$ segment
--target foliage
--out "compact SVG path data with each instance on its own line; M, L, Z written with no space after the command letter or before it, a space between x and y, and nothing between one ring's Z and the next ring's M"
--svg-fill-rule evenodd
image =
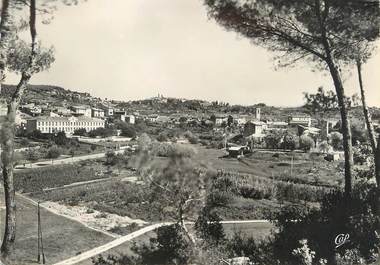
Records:
M356 164L360 164L362 165L373 160L372 153L372 149L370 145L368 144L358 144L358 145L354 147L354 161Z
M191 144L197 144L199 142L199 138L190 131L186 131L184 135L188 140Z
M264 136L264 140L265 142L267 147L272 149L276 149L280 148L280 145L283 138L283 134L280 132L275 130L266 134L265 138Z
M197 236L204 240L207 244L212 245L218 245L223 243L225 239L225 235L223 227L221 223L220 224L221 219L215 211L210 206L206 206L202 208L202 209L195 223L195 228Z
M235 232L230 240L227 241L226 246L226 251L230 257L248 257L253 264L261 265L265 265L269 264L274 265L278 265L280 264L273 255L273 250L271 244L267 242L263 241L259 242L252 237L245 236L240 232Z
M24 156L26 159L32 162L37 161L40 157L39 152L34 148L28 148L25 153Z
M146 265L163 265L170 264L187 265L189 260L191 256L191 248L186 240L181 226L177 224L173 225L161 227L157 229L157 238L151 238L149 246L145 244L141 246L134 245L136 246L133 249L138 255L139 264Z
M79 128L81 129L76 129L73 134L73 135L80 136L84 136L88 133L87 132L85 128Z
M55 159L59 157L62 153L62 149L57 146L53 146L48 149L46 154L46 158L51 159Z
M29 60L31 53L31 45L23 40L15 38L10 45L13 49L9 49L7 56L7 68L11 71L17 73L21 73L29 70ZM31 71L33 73L38 73L47 69L54 63L54 47L46 48L42 47L41 43L39 41L35 48L35 62Z
M165 226L158 228L156 232L157 236L156 238L150 238L149 244L144 244L140 245L134 244L132 249L136 254L136 256L130 257L124 255L118 256L110 255L106 258L100 256L91 260L94 265L167 265L171 264L182 265L187 265L192 256L192 251L184 237L180 225L171 225L169 226Z
M286 133L283 140L283 145L284 149L292 150L296 149L298 141L298 139L297 135L289 133Z
M304 93L304 97L306 102L304 106L307 109L312 113L314 114L323 113L327 111L334 110L338 108L338 103L336 95L332 90L324 91L323 87L319 87L317 93L315 94Z
M357 185L350 197L345 196L343 192L339 190L330 193L323 197L320 209L297 206L285 207L281 212L274 216L272 220L276 225L279 232L274 235L274 252L277 258L284 263L299 264L298 258L291 254L293 250L301 247L298 241L306 239L310 248L315 252L316 260L325 259L331 262L335 255L336 251L341 254L348 250L358 250L363 258L369 261L378 250L380 239L376 233L380 220L374 213L376 207L378 192L375 187L367 184ZM350 241L336 249L335 239L338 234L350 234Z
M200 165L195 161L194 157L195 153L193 149L185 146L173 144L152 142L147 135L142 135L139 139L139 149L137 154L132 160L147 183L151 186L150 190L153 197L158 201L163 201L162 207L162 211L175 218L178 222L182 222L185 213L193 210L195 205L199 204L202 199L201 192L201 188L204 183L207 173L203 172L199 169ZM163 155L167 156L168 161L159 166L154 161L155 156L161 156ZM165 207L166 204L170 207ZM163 147L168 149L161 149Z
M325 153L326 153L330 150L331 146L329 145L327 141L322 141L319 145L318 147L320 151L320 152Z
M353 145L357 145L361 143L363 144L368 142L368 137L366 129L364 127L357 123L353 123L351 126L352 137L352 141Z
M332 132L329 137L329 142L334 149L337 150L342 150L343 148L343 137L341 133L337 132Z
M136 130L134 126L125 122L119 121L116 125L117 129L120 129L121 131L121 136L132 138L135 138L136 136Z
M313 146L314 148L315 143L312 137L306 135L302 135L299 140L300 146L300 148L306 152L310 151Z
M53 139L55 143L55 144L60 146L65 145L69 142L71 141L66 137L66 136L65 132L58 132L53 138Z
M116 131L114 129L110 128L103 128L99 127L99 128L93 130L88 133L89 136L93 138L98 137L104 138L109 137L115 135L116 135Z

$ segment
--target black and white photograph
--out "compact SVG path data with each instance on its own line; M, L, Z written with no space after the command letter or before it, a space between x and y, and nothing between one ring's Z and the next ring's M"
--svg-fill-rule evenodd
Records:
M380 265L380 0L0 0L0 265L364 265Z

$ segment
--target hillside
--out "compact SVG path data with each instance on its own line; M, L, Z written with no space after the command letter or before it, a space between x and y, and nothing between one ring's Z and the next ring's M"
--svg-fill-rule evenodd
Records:
M255 104L251 106L232 105L224 102L210 102L203 100L181 99L173 98L155 97L143 100L123 102L107 101L92 96L88 93L73 91L58 86L46 85L29 85L25 94L22 100L22 104L33 103L40 105L63 106L79 105L82 104L97 107L103 104L112 105L118 108L124 108L131 112L138 112L142 114L177 115L185 115L209 117L212 113L216 115L239 114L253 114L255 108L260 107L262 115L261 116L263 120L286 120L291 114L298 113L309 113L304 107L280 107L268 106L263 103ZM351 108L350 115L353 119L362 121L363 117L361 107ZM1 93L3 97L8 97L16 87L13 85L3 85ZM339 110L322 113L324 118L335 119L340 119ZM371 108L373 120L380 121L380 108ZM316 120L320 114L312 115Z
M26 92L22 100L22 104L27 103L35 103L41 105L67 106L74 104L85 104L94 105L97 103L101 102L101 99L93 97L88 93L85 93L68 90L58 86L44 85L28 85ZM15 85L3 85L2 90L2 96L9 97L15 89Z

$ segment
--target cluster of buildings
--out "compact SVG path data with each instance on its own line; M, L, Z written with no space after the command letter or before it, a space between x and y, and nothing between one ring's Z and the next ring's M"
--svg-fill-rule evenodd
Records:
M76 105L67 107L38 105L31 103L20 106L20 111L18 115L18 124L22 127L29 133L38 130L42 133L51 133L64 132L69 135L72 135L77 129L84 129L88 132L100 128L105 128L107 124L111 123L118 120L132 124L135 124L135 116L127 113L125 110L117 110L110 106L101 106L97 108L83 105Z

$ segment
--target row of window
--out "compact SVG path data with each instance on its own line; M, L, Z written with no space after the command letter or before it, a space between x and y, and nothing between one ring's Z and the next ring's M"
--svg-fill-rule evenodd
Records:
M58 122L42 121L38 121L37 124L37 126L83 126L87 127L88 126L104 126L104 122Z
M77 127L79 128L65 127L38 127L37 129L41 131L42 132L51 132L58 131L73 132L78 129L82 129L83 128ZM90 131L100 127L87 127L89 128L84 128L84 129L88 129Z

